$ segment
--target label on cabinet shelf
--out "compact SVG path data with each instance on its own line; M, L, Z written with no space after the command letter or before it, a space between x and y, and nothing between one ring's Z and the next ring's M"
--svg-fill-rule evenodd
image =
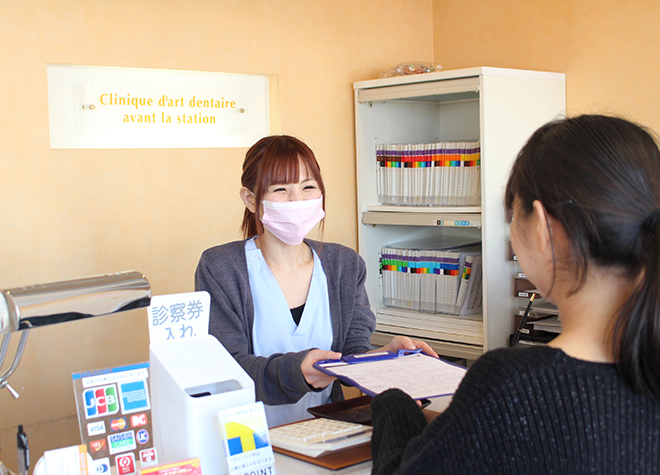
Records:
M515 294L516 297L525 298L530 298L532 294L537 294L538 296L538 292L531 292L533 291L528 292L524 291L520 291L516 293Z
M510 241L508 244L508 249L509 251L508 256L508 260L513 261L517 261L518 259L514 252Z
M442 226L460 226L477 227L481 227L481 221L477 220L437 220L433 219L433 225Z

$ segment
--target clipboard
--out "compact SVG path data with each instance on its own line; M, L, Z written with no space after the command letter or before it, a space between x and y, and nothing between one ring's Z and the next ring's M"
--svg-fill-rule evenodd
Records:
M400 350L396 352L383 351L351 355L347 355L337 360L322 360L313 364L315 368L360 389L364 393L373 397L389 388L398 388L410 395L414 400L453 395L468 370L463 367L423 353L419 350Z

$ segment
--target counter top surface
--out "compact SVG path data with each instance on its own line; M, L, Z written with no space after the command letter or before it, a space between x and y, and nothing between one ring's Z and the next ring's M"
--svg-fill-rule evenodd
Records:
M331 474L338 475L368 475L371 473L372 463L368 461L339 470L331 470L285 455L279 453L275 453L275 464L278 475L327 475ZM432 419L445 410L451 401L452 396L444 396L446 397L433 398L431 403L425 410L428 419Z

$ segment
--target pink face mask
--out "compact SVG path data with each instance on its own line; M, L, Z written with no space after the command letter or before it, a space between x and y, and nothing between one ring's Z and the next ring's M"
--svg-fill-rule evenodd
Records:
M304 237L324 218L325 214L322 208L323 197L322 196L317 199L311 200L278 202L262 201L263 209L263 215L261 219L263 226L274 235L283 242L290 245L297 245L302 243Z

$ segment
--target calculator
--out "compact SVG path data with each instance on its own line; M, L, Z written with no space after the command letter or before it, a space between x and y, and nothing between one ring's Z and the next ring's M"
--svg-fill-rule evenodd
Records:
M269 429L269 434L272 446L300 453L307 454L314 457L313 453L324 453L348 448L367 443L371 438L372 427L350 422L321 418L315 418Z

